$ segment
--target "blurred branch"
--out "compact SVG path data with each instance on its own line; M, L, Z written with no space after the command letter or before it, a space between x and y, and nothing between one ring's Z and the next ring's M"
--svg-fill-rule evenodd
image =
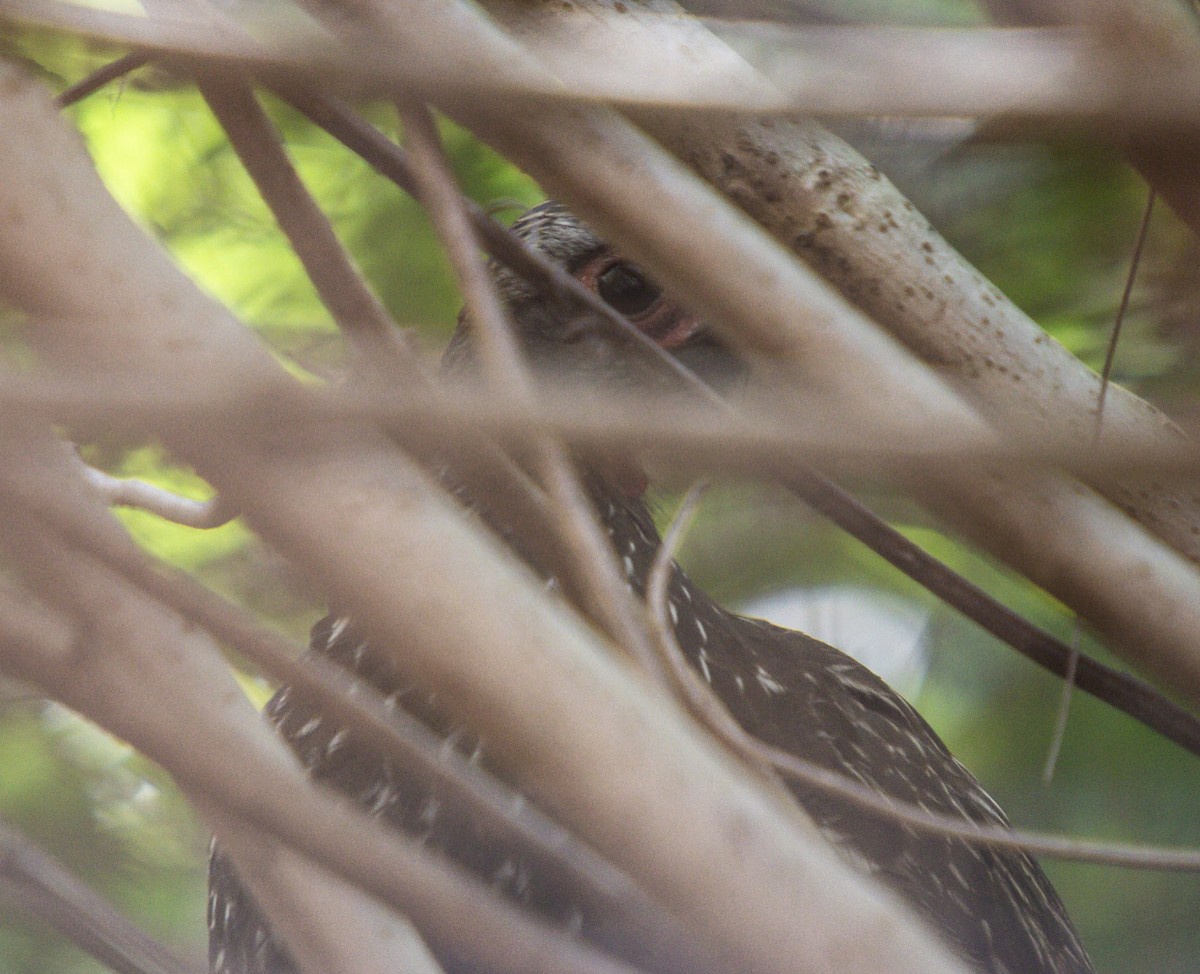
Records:
M169 386L149 380L138 390L99 376L80 377L48 367L26 375L0 368L0 407L37 413L69 426L83 438L106 433L142 439L164 425L182 424L189 417L220 423L245 410L286 418L290 410L301 410L310 422L331 425L353 419L386 421L400 440L414 452L429 452L432 444L479 432L517 450L530 434L560 436L587 453L620 450L658 466L695 474L707 469L765 477L791 475L801 461L856 483L883 485L909 479L934 464L1006 465L1026 473L1059 468L1098 482L1119 479L1146 484L1187 480L1200 476L1200 452L1192 445L1200 429L1189 425L1176 443L1156 443L1109 433L1093 448L1073 436L1064 440L1054 430L1012 429L1003 441L979 435L977 428L951 425L928 430L917 416L901 426L902 418L883 431L868 424L835 425L837 418L818 404L788 402L787 391L766 383L728 412L717 403L596 387L580 380L569 387L540 382L536 402L529 408L495 402L472 386L457 384L441 389L379 391L338 387L318 394L297 394L278 404L270 401L271 385L249 386L230 396L211 395L198 406Z
M205 99L303 265L318 294L356 350L358 366L381 370L397 381L412 375L416 368L414 352L401 342L399 331L338 240L330 224L300 180L268 118L245 79L198 70L197 83Z
M565 394L544 394L533 411L461 389L451 397L406 393L381 396L348 390L313 400L302 415L307 424L357 417L385 423L404 444L428 450L428 444L483 434L519 450L531 434L562 436L581 451L621 452L656 467L689 474L717 470L779 480L814 508L945 602L1042 667L1062 677L1070 670L1071 648L1006 607L918 547L808 465L834 467L851 476L907 475L929 464L1003 462L1031 469L1064 461L1094 471L1118 461L1127 469L1151 473L1168 460L1157 447L1141 453L1135 443L1121 456L1112 456L1113 443L1087 456L1074 456L1074 443L1008 444L1010 452L999 455L985 447L941 445L922 430L913 430L912 442L883 447L843 442L846 431L820 419L781 427L766 405L753 411L760 417L754 426L663 400L623 399L609 392L602 401L591 399L581 387ZM110 428L130 412L157 417L146 430L171 421L176 410L188 413L187 402L157 399L144 389L136 403L115 401L105 384L90 389L74 383L61 389L47 377L32 386L0 374L0 403L45 410L47 415L72 426L85 416ZM1082 656L1077 675L1079 688L1119 709L1192 753L1200 754L1200 720L1139 679ZM829 429L837 429L835 443L825 437Z
M243 416L240 424L163 429L163 440L243 509L249 523L359 619L374 646L391 651L405 676L438 692L450 711L487 739L494 755L532 798L543 802L691 927L699 948L720 962L745 963L765 972L822 966L834 955L847 967L933 974L962 970L906 910L837 858L802 814L764 792L744 770L718 753L686 716L636 680L577 619L544 597L526 570L513 565L371 427L253 429ZM89 369L150 375L194 389L201 405L226 384L277 384L281 404L295 393L252 336L209 301L121 214L35 84L5 68L0 123L19 126L24 138L0 144L0 193L22 216L19 237L12 223L0 224L0 278L10 299L28 313L57 315L71 327L36 336L49 361L65 367L85 354ZM284 829L313 856L340 857L385 891L400 897L398 863L384 860L367 823L357 823L348 849L340 844L349 811L305 791L307 829L293 817L300 805L273 810L265 829ZM247 819L258 814L267 777L204 782ZM464 934L445 930L476 904L446 902L430 914L409 913L429 940ZM497 952L512 930L483 930L477 922L471 930ZM637 807L637 829L629 829L630 807ZM732 819L745 824L734 837L727 826ZM278 795L296 800L281 778ZM253 787L253 797L230 792Z
M244 17L248 34L229 26L243 11L172 7L170 16L143 17L46 0L2 0L0 16L136 47L141 53L183 56L307 85L317 77L355 97L387 97L399 87L412 92L509 96L536 95L557 100L682 109L816 115L1008 116L1041 124L1074 119L1119 130L1194 128L1200 71L1194 63L1147 58L1099 31L1082 29L933 29L861 26L808 27L715 20L703 22L740 52L739 57L691 58L680 48L658 46L654 36L679 28L672 8L654 0L617 10L611 6L557 12L564 26L543 23L527 38L529 55L559 75L480 71L467 45L448 43L398 62L379 39L363 34L342 50L329 46L327 35L295 17ZM542 20L539 6L512 5L500 14L507 23L530 14ZM746 85L743 56L762 74L758 83Z
M76 945L119 974L201 974L201 965L184 961L164 945L141 930L32 841L6 823L0 822L0 899L48 923L67 937Z

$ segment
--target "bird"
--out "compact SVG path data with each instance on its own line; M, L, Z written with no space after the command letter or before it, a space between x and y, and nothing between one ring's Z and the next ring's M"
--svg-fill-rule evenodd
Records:
M1002 810L913 707L871 671L838 650L806 635L725 610L673 563L665 602L678 644L690 664L749 735L897 800L979 825L1011 827ZM803 783L788 783L796 799L843 858L905 900L969 968L982 974L1091 974L1093 966L1059 896L1033 857L1018 849L990 847L911 827ZM269 702L266 712L313 778L346 793L366 809L485 879L495 890L581 937L588 937L589 918L556 881L502 843L486 841L425 782L406 781L387 760L363 746L285 686ZM706 323L563 206L548 200L517 219L512 230L681 362L716 387L745 380L746 368ZM209 956L211 974L292 974L297 970L226 859L217 848L210 859ZM407 683L386 654L375 653L348 616L333 611L313 628L309 652L332 659L404 706L465 755L486 763L487 746L441 711L435 696ZM641 482L616 476L602 464L582 472L589 496L633 593L644 598L651 567L662 543ZM532 363L561 377L598 366L576 364L580 343L563 305L502 265L492 264L493 277L509 308L515 334ZM470 317L464 314L445 354L446 369L455 374L470 369L474 358ZM623 362L609 357L601 368L620 371ZM470 506L470 499L459 486L453 491Z

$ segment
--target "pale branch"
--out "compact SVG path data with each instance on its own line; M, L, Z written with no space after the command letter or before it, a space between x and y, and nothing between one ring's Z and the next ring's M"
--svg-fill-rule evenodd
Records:
M634 28L617 47L610 32L624 30L620 15L588 12L587 28L604 16L610 36L565 40L550 31L532 46L532 53L564 76L559 80L491 76L458 49L401 63L390 56L385 43L360 37L351 51L330 51L326 36L288 17L275 32L259 18L255 40L219 28L228 24L229 10L146 17L39 0L3 0L0 17L132 46L144 54L204 59L220 68L261 72L306 85L316 76L359 97L387 97L397 90L455 90L463 94L536 95L567 101L667 106L676 111L744 111L779 114L956 116L1001 114L1039 126L1065 119L1127 131L1149 126L1162 130L1194 127L1200 76L1193 65L1146 59L1095 31L885 28L871 26L809 27L705 21L755 64L771 83L744 90L727 64L713 64L654 47ZM944 84L930 86L913 62L937 72ZM675 19L668 11L661 19L670 29ZM1109 70L1096 71L1098 57Z
M962 970L905 909L839 860L801 813L764 792L742 768L714 749L687 716L638 682L578 620L544 597L527 571L510 562L375 430L351 425L309 430L286 423L257 434L243 421L161 431L165 443L243 509L247 522L357 618L380 651L391 650L404 676L437 691L449 710L477 730L521 787L622 868L696 931L698 948L719 960L736 957L764 972L829 965L923 973ZM0 260L7 297L23 310L56 316L70 325L39 337L38 346L52 364L78 363L177 382L204 403L227 386L274 384L283 403L295 392L253 336L196 289L121 213L102 188L74 139L66 138L43 91L16 72L4 69L0 121L18 126L24 138L0 144L0 197L22 217L19 248L12 221L0 224ZM348 861L379 870L360 837ZM726 827L731 815L746 824L734 842ZM318 831L312 841L331 841L338 836ZM673 781L669 795L655 785ZM175 313L160 315L165 300Z
M916 418L889 440L867 425L836 427L828 409L794 407L769 384L754 390L753 398L736 398L736 414L674 396L598 388L583 382L567 387L540 382L537 402L531 410L489 401L478 389L462 385L395 392L342 388L323 394L288 398L282 406L270 402L271 386L248 387L224 397L216 393L197 406L171 387L149 380L136 390L103 376L79 376L48 367L24 375L0 368L0 407L38 413L70 426L83 439L107 432L134 439L152 436L157 429L189 420L220 421L240 411L302 410L312 422L335 423L350 419L387 421L411 450L428 452L442 431L464 436L472 426L512 448L520 448L523 423L532 434L561 436L585 452L618 450L690 473L712 470L765 477L794 472L796 462L835 472L840 479L880 486L908 479L931 464L1005 464L1025 472L1061 468L1085 478L1156 481L1193 479L1200 474L1200 452L1190 445L1200 434L1200 427L1184 425L1188 438L1173 446L1108 435L1092 449L1074 437L1066 441L1051 431L1014 433L1003 442L979 436L977 430L951 426L927 431Z
M1027 125L1121 123L1130 107L1127 92L1111 77L1096 72L1097 56L1115 74L1130 67L1122 49L1103 44L1091 31L1060 29L1017 30L788 25L771 22L692 18L734 50L737 56L693 58L683 46L662 46L660 35L678 30L677 16L664 6L564 8L548 23L541 8L497 0L487 5L505 24L517 25L530 53L559 76L564 92L579 99L633 108L821 116L987 117L1002 114ZM1171 98L1137 115L1141 124L1195 124L1195 109ZM747 83L747 63L760 75L760 83ZM1180 84L1185 89L1200 82L1200 78L1186 75ZM528 94L545 93L529 85Z
M427 106L415 103L399 104L419 198L427 209L462 287L482 374L490 399L500 403L512 401L527 409L536 401L533 379L490 271L479 260L475 234ZM611 545L606 538L577 473L561 441L548 435L533 438L534 466L550 498L564 545L573 557L571 567L576 589L582 598L579 607L597 622L619 648L633 657L652 675L661 676L638 605L628 590Z
M227 524L237 515L216 497L202 502L134 478L117 478L80 460L81 471L88 484L111 506L124 506L146 511L173 523L199 529L213 529Z
M625 400L609 391L603 401L593 401L576 388L568 394L544 394L535 412L507 406L463 389L450 397L413 394L382 396L347 390L310 402L304 416L312 423L355 417L386 423L397 438L420 453L433 445L484 434L518 450L531 433L564 437L578 449L634 455L656 468L687 472L720 471L781 481L811 506L926 589L1032 661L1060 677L1070 672L1071 648L1017 614L922 549L808 466L841 466L845 474L858 477L911 474L915 466L986 461L1030 464L1089 461L1097 471L1119 459L1130 470L1167 462L1158 447L1112 457L1113 443L1085 457L1072 457L1075 444L1048 442L1002 455L948 447L943 453L924 433L908 455L843 442L829 443L822 433L829 425L821 421L783 430L767 411L755 427L740 427L670 401ZM71 426L99 421L108 429L121 425L130 411L144 420L139 429L146 434L190 410L187 402L143 390L132 402L113 395L107 383L81 388L77 382L61 388L49 377L27 384L10 375L0 377L0 401L10 408L34 409ZM1194 754L1200 754L1200 720L1139 679L1084 656L1078 663L1078 686Z
M772 771L829 795L840 797L863 809L919 831L994 847L1016 849L1037 855L1112 866L1192 872L1200 871L1200 850L1170 849L1101 843L982 824L968 819L930 812L920 805L896 800L856 780L770 745L749 733L736 722L713 691L687 661L677 642L669 616L667 592L678 545L701 496L695 489L686 495L655 559L647 589L647 601L654 621L658 647L687 705L721 741L753 767Z
M201 965L182 959L172 950L139 928L33 841L7 823L0 822L0 899L52 926L77 946L119 974L201 974Z

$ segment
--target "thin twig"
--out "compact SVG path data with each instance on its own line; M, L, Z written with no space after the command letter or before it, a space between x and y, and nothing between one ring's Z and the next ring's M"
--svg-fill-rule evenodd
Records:
M124 506L146 511L173 523L198 529L210 530L225 525L238 516L218 496L206 501L198 501L137 479L115 477L80 460L83 475L91 487L95 489L109 506Z
M398 329L342 247L328 221L306 189L292 165L275 130L247 82L239 77L217 76L197 71L197 86L228 137L234 149L291 244L327 308L344 333L355 343L363 361L378 369L400 369L400 376L410 376L417 369L413 352L400 341Z
M602 46L585 53L556 36L535 38L537 52L559 63L574 55L576 70L552 81L495 75L462 59L398 59L384 41L363 32L350 44L330 45L326 36L289 21L269 46L215 32L210 18L155 18L72 4L49 4L35 0L4 0L5 17L135 47L208 60L219 68L254 69L310 83L314 74L343 83L366 96L385 97L399 86L426 85L497 97L527 93L568 104L602 100L634 106L673 104L679 113L722 111L815 115L876 116L882 114L948 117L1001 112L1039 126L1071 116L1121 129L1130 125L1185 127L1195 122L1195 80L1168 63L1130 62L1127 52L1107 47L1112 70L1099 75L1091 68L1097 51L1086 35L1056 32L909 30L860 26L820 32L815 52L788 50L786 29L776 28L757 63L775 77L752 88L730 84L728 67L653 46L636 33L618 52ZM912 60L936 70L947 83L931 87L911 65ZM645 21L654 29L674 27L677 19L669 14ZM1141 85L1131 90L1126 78L1142 67ZM721 32L738 31L739 25L724 20L714 25ZM748 48L754 22L734 42Z
M145 52L131 52L97 69L76 83L63 90L56 98L56 104L61 108L66 108L86 98L108 84L128 74L150 62L152 58Z
M699 505L708 486L702 479L692 486L681 501L656 554L648 580L646 595L655 641L655 647L688 709L726 745L736 754L761 772L776 780L774 765L745 745L746 734L710 686L703 682L687 661L679 647L668 614L667 588L675 569L674 556L682 539L699 509Z
M79 947L119 974L201 974L201 965L183 960L163 944L143 931L41 848L10 825L0 821L0 898L50 924Z
M1052 732L1050 744L1042 772L1042 782L1047 785L1052 781L1065 736L1080 657L1079 645L1082 633L1082 619L1077 615L1072 630L1067 672L1062 683L1054 727Z
M1148 231L1157 194L1152 186L1148 192L1147 199L1137 233L1128 271L1119 305L1109 339L1100 378L1100 386L1097 401L1094 440L1099 440L1107 396L1116 352L1130 300Z
M1117 349L1145 243L1156 196L1155 190L1151 187L1136 236L1123 291L1111 330L1100 377L1092 439L1093 448L1100 441L1104 420L1105 406ZM1042 774L1043 783L1049 784L1053 777L1067 728L1071 701L1076 682L1080 656L1079 648L1083 625L1083 618L1076 613L1073 627L1066 673L1061 691L1053 732Z
M669 618L667 590L674 567L675 552L700 497L695 487L683 502L655 557L646 593L658 645L672 674L676 676L690 708L723 743L757 769L768 768L827 795L841 798L867 811L921 831L993 847L1010 848L1054 858L1131 868L1193 872L1200 871L1200 851L1105 843L990 826L930 812L915 804L895 800L857 781L768 744L745 731L691 667L677 641Z
M999 601L903 536L842 489L809 470L804 476L788 475L784 484L810 505L934 595L1039 666L1060 677L1067 675L1072 654L1070 647ZM1077 661L1076 686L1147 725L1191 753L1200 755L1200 719L1166 698L1143 680L1111 668L1081 653Z

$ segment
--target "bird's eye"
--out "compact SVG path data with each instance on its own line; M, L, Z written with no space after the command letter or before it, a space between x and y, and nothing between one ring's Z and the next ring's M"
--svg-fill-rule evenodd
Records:
M598 277L596 285L599 296L616 311L629 317L635 317L648 311L657 303L661 296L661 289L645 277L640 270L628 263L616 263L602 272Z

